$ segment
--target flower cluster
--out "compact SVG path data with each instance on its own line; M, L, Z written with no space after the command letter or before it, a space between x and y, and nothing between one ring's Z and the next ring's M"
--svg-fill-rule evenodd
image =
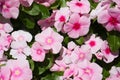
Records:
M58 80L120 80L120 53L119 55L120 47L120 0L0 0L0 58L0 80Z

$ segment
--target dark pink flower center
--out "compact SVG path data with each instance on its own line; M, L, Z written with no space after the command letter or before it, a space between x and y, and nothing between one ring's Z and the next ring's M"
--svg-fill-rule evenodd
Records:
M41 49L38 49L37 52L38 55L41 55L42 51Z
M89 45L92 47L96 45L95 41L90 41Z
M62 16L59 18L60 22L65 22L65 16Z
M110 48L106 48L105 51L106 54L109 54L110 52Z
M81 27L80 23L74 23L73 28L75 30L77 30L81 28Z
M109 21L112 25L116 25L118 22L117 18L111 17L110 16Z
M78 3L77 1L76 6L81 7L83 4L79 2Z

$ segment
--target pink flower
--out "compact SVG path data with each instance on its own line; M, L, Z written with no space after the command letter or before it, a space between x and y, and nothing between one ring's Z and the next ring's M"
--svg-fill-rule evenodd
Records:
M70 8L70 9L72 12L84 14L85 13L89 13L90 9L90 4L88 0L79 0L81 1L77 0L73 0L69 2L67 2L67 4Z
M71 58L72 62L75 63L80 62L84 60L89 60L90 61L92 57L92 54L90 53L90 49L84 45L82 45L80 49L80 47L76 47L72 53Z
M91 19L95 19L99 14L101 14L102 11L108 9L110 5L110 4L103 5L103 3L101 1L100 4L99 2L97 6L94 10L93 8L92 11L90 13L90 17Z
M102 46L101 51L103 55L103 59L106 63L110 63L111 62L117 57L119 56L117 54L113 54L111 51L109 45L108 47L108 42L106 41L105 40Z
M3 65L0 69L0 80L10 80L10 69L8 67L4 66ZM6 76L6 74L7 74L7 75Z
M20 41L29 42L32 40L32 35L28 32L21 30L16 31L12 32L12 36L15 41L19 41L22 42Z
M61 31L63 26L65 22L67 22L71 13L68 7L62 7L64 8L59 8L61 9L57 11L55 17L55 24L54 25L57 30L57 31Z
M6 18L15 18L16 19L17 18L19 13L19 9L18 9L20 4L19 1L20 0L3 0L5 1L0 1L0 6L1 4L0 10L1 8L0 13Z
M53 71L65 71L67 67L67 66L64 62L63 60L55 60L55 64L52 66L50 70Z
M1 30L7 32L8 33L13 31L13 29L11 25L7 23L4 24L0 23L0 32Z
M47 19L40 20L37 22L41 29L44 30L49 27L53 26L55 21L55 16L56 12L52 13L50 17L46 18Z
M6 68L7 66L9 70L10 69L11 73L10 76L11 74L10 79L11 80L31 80L32 78L32 72L29 66L29 64L27 60L23 59L20 59L16 60L8 60L7 65L6 63Z
M95 54L97 51L101 49L103 42L103 41L100 37L96 37L95 34L93 34L88 41L87 41L84 43L88 46L86 47L90 47L91 51L91 53Z
M90 19L89 18L85 16L81 16L78 14L75 13L71 15L69 22L65 24L63 28L65 32L67 32L69 36L69 37L74 38L78 38L78 37L86 35L88 33L90 25Z
M105 80L119 80L120 78L120 67L112 66L111 70L108 72L110 72L110 76Z
M120 7L120 0L111 0L114 2Z
M34 42L36 43L33 43L32 48L31 47L32 53L31 54L32 60L42 62L44 61L46 52L41 46L38 42Z
M24 58L25 59L27 55L28 57L31 53L31 50L29 46L28 46L26 42L22 42L18 41L20 42L16 41L14 41L11 43L11 48L13 49L10 50L10 54L11 54L13 58Z
M34 0L34 1L47 7L48 7L56 1L54 0Z
M101 12L101 14L99 14L97 19L99 24L100 23L103 24L104 26L107 29L107 31L117 30L117 31L120 31L120 15L118 13L120 13L120 12L117 11L115 12L116 9L115 8L113 9L112 10L114 10L114 12L113 11L111 11L111 9L110 10L105 10ZM115 10L114 9L115 9ZM112 12L112 13L111 13Z
M19 0L20 2L23 6L27 7L31 6L34 0Z
M61 44L63 40L63 36L62 36L54 31L53 32L52 28L48 28L46 29L40 33L35 36L35 40L40 43L40 44L43 48L44 49L49 50L53 50L51 51L55 54L58 53L61 49L62 48L62 44Z
M84 61L79 63L78 66L79 64L79 75L78 76L83 80L102 80L102 69L98 64L94 63L90 63L89 61L85 60Z

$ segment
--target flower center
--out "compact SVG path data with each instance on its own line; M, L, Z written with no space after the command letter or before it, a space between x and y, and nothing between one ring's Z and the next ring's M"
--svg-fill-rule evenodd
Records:
M49 37L46 39L46 43L49 45L51 45L54 41L55 40L51 37Z
M80 53L79 55L79 59L83 60L85 56L84 53Z
M85 70L84 68L84 73L90 75L92 74L92 69L88 68L86 68Z
M78 1L75 5L79 7L81 7L83 4L79 2Z
M23 41L24 39L24 37L22 35L18 37L19 42L20 41Z
M96 43L94 42L96 41L90 41L89 45L92 47L94 47Z
M65 18L66 17L62 16L59 18L60 22L65 22Z
M75 30L76 30L80 29L80 25L81 27L80 23L74 23L73 28Z
M41 49L38 49L37 52L38 55L41 55L42 51Z
M110 52L110 48L106 48L105 51L106 54L109 54Z
M118 20L116 18L112 17L111 18L110 16L109 21L112 25L116 25L118 22Z
M22 70L20 68L16 68L13 72L14 76L18 77L19 76L22 74Z

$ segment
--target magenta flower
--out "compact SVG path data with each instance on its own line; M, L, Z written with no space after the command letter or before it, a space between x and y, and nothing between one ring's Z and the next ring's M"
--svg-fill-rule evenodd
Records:
M31 47L32 53L31 54L32 60L42 62L44 61L46 52L41 46L38 42L34 42L36 43L33 43L32 48Z
M69 22L65 24L63 28L66 33L68 33L69 37L74 38L78 38L78 37L86 35L88 33L90 25L90 19L89 18L85 16L81 16L78 14L75 13L71 15L70 18ZM75 33L76 33L76 34L75 35Z
M72 12L84 14L85 13L89 13L90 9L90 4L88 0L79 0L81 1L77 0L73 0L69 2L67 2L67 4L70 8L70 9Z
M35 40L40 43L40 44L43 48L44 49L49 50L53 50L51 51L55 54L58 53L61 49L62 48L62 44L61 44L63 40L63 36L62 36L54 31L53 32L52 28L48 28L46 29L40 33L35 36Z
M10 80L31 80L32 78L32 72L29 66L29 64L27 60L22 59L20 60L8 60L8 61L6 65L7 68L10 69L11 72L10 76Z
M50 17L46 18L47 19L40 20L37 22L41 29L44 30L49 27L53 26L55 21L55 16L56 12L53 12Z
M71 13L68 7L62 7L64 8L59 8L61 9L57 11L55 17L55 24L54 25L58 32L62 30L64 23L66 23L68 20Z

